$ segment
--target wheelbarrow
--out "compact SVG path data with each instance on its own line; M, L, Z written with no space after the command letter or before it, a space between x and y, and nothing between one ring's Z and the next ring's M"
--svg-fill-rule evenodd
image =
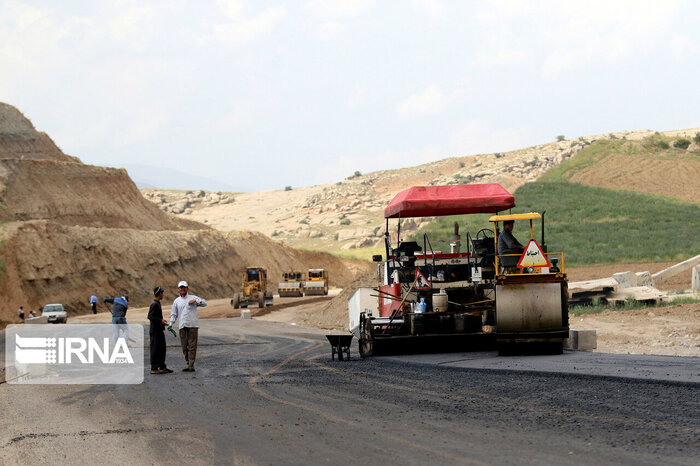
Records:
M325 335L331 345L332 351L332 360L335 360L335 355L338 354L338 360L340 361L344 360L343 352L349 361L350 357L350 345L354 334L344 335L335 334Z

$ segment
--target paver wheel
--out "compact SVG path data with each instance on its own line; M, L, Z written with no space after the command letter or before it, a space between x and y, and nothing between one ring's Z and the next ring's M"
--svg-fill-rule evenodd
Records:
M367 357L372 356L373 352L373 346L371 340L361 338L358 344L360 357L364 358Z

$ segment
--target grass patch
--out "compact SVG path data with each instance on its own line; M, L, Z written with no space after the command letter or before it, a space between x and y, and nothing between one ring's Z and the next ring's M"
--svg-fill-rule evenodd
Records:
M595 314L601 313L605 310L619 311L623 311L643 309L651 309L668 307L683 304L690 304L697 303L699 300L689 297L685 297L681 298L677 298L669 302L654 303L650 304L634 300L635 299L628 299L623 305L613 306L604 305L599 302L594 302L593 305L587 306L571 306L569 309L569 313L575 316Z
M373 255L381 254L385 260L385 250L383 246L372 246L374 247L359 248L340 251L330 251L331 254L341 258L352 259L358 259L362 260L371 261Z
M564 251L567 265L676 261L697 255L700 248L700 210L699 205L668 197L561 182L532 182L521 187L514 193L517 206L511 212L516 213L546 210L545 221L545 239L550 252ZM423 233L427 231L434 250L449 251L449 241L455 220L459 222L464 249L467 230L473 235L482 228L492 229L492 224L488 220L490 213L463 216L445 217L407 238L423 244ZM513 233L524 245L529 237L527 222L518 222ZM534 221L535 237L539 242L540 234L540 222Z

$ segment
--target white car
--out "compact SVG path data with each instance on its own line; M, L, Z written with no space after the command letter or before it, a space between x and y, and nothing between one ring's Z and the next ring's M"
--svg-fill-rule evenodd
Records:
M67 323L67 314L62 304L48 304L43 307L42 316L47 316L49 323Z

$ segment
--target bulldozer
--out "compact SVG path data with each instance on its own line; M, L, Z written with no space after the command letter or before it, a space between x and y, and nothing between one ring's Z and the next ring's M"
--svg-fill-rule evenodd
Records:
M267 272L265 268L261 267L247 267L242 274L242 291L236 293L230 303L235 309L242 308L247 308L250 304L257 303L259 308L273 305L273 293L266 290L267 282Z
M283 281L278 284L278 292L280 297L299 297L303 296L304 290L304 274L301 272L292 271L288 272L283 272L282 277Z
M319 295L327 295L329 287L328 280L328 272L323 269L308 269L308 278L304 284L304 293L306 296Z
M544 213L497 214L515 207L514 196L497 183L486 184L413 187L398 193L385 209L386 227L385 239L386 261L380 254L372 257L378 264L378 285L372 290L357 289L357 296L375 296L374 304L353 295L348 302L350 331L358 337L360 355L364 357L381 354L419 353L458 351L497 350L499 355L518 354L560 354L568 334L568 283L564 265L564 252L548 252L544 237ZM429 234L425 233L421 242L401 240L401 219L408 217L431 217L477 213L495 214L488 219L492 226L481 228L474 236L467 231L464 251L457 221L449 241L449 251L434 250ZM498 253L499 225L509 221L529 222L530 238L526 246L516 253ZM398 219L397 243L393 244L389 229L389 219ZM541 237L537 242L533 221L541 223Z

